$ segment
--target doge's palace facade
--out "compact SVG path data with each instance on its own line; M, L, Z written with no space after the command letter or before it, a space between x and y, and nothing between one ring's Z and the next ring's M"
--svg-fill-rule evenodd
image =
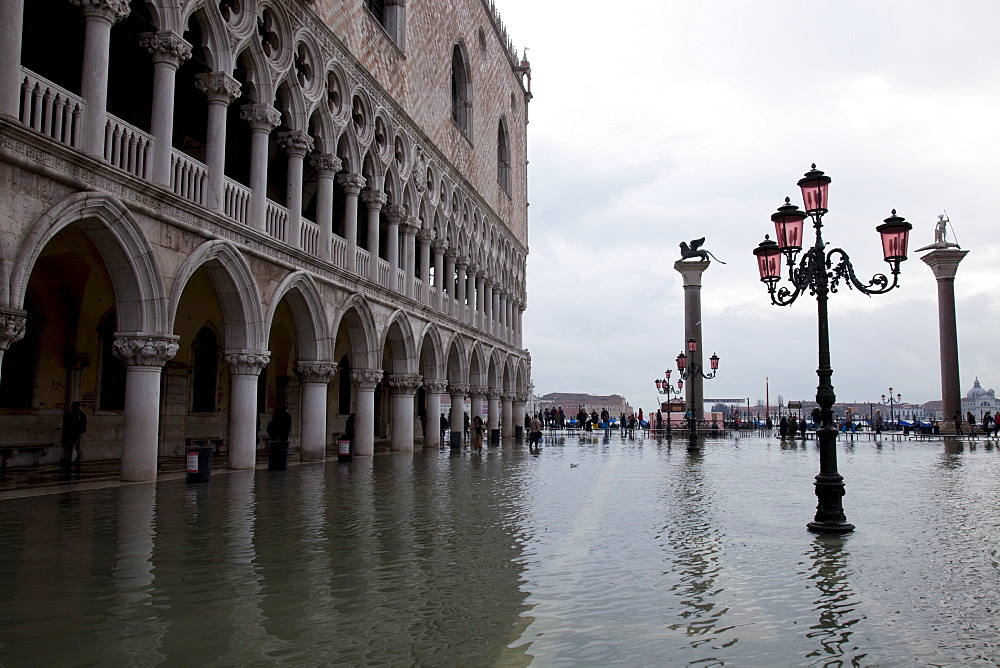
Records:
M253 468L268 414L287 404L294 419L291 440L303 460L321 460L351 413L356 415L355 454L371 456L379 439L402 451L440 442L441 395L450 394L453 421L461 419L466 396L508 438L528 396L530 359L521 342L521 317L526 305L527 206L526 133L531 69L516 56L494 7L482 0L0 0L0 443L59 443L62 413L79 400L88 418L84 459L121 459L121 477L130 481L155 480L159 455L180 454L190 438L218 439L227 446L230 468ZM59 460L59 446L45 460Z

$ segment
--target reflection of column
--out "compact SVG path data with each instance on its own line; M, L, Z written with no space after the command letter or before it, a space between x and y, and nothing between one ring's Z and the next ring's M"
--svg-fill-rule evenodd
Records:
M674 267L682 276L683 280L685 307L684 315L685 319L685 351L688 369L701 371L704 345L702 338L701 315L701 302L700 298L703 272L711 265L710 261L697 261L691 262L682 260L675 262ZM688 408L697 422L701 422L704 418L703 393L703 379L700 372L690 374L685 385ZM686 341L693 338L699 343L695 352L687 351Z
M933 271L937 280L938 295L939 346L942 398L942 429L954 431L953 416L957 411L961 416L961 390L960 386L954 281L959 263L970 252L954 248L933 250L921 258Z
M353 369L351 373L351 380L355 390L356 398L355 414L356 412L354 454L361 456L372 456L374 452L375 412L374 392L377 385L382 380L383 372L377 369Z
M0 363L4 354L11 344L22 339L25 333L26 319L26 312L20 309L0 308Z
M346 267L348 271L358 273L357 262L358 209L358 197L361 190L365 186L366 180L359 174L342 174L338 178L344 197L344 218L343 229L347 252ZM373 253L370 263L376 262Z
M288 217L287 234L285 242L294 247L301 247L302 191L303 167L304 156L311 151L314 143L312 138L305 132L292 131L279 134L277 145L287 153L286 206L288 210Z
M250 226L260 231L266 231L267 172L268 168L269 138L270 132L281 122L281 114L269 104L251 104L242 106L241 117L249 123L252 132L251 143L250 187L252 191L251 205Z
M367 206L368 216L367 243L367 249L370 255L368 280L377 281L378 276L377 267L377 262L379 255L379 241L380 213L387 200L387 195L383 192L377 190L369 189L360 194Z
M406 208L400 205L393 204L385 207L387 222L386 254L389 265L389 282L387 287L392 291L399 292L398 274L399 264L399 225L406 219Z
M86 102L83 124L83 148L86 153L103 158L106 127L110 39L112 25L130 15L129 0L74 0L82 8L85 21L84 51L81 78L81 95Z
M408 297L413 298L413 292L415 273L415 261L416 257L415 248L415 240L417 232L420 230L420 219L415 217L408 217L402 225L403 238L404 278L404 287L403 294Z
M196 74L195 87L204 93L208 101L205 162L208 169L208 180L205 204L209 209L220 211L224 208L225 176L225 154L227 123L227 111L229 104L241 95L241 83L224 72Z
M391 446L393 451L399 451L408 452L414 450L414 395L422 383L422 379L420 375L405 374L388 376L388 383L392 393L392 423Z
M331 154L312 155L309 162L316 171L317 176L316 211L316 222L320 232L318 258L330 261L333 230L333 199L334 177L341 167L342 163L337 157ZM348 240L348 258L357 254L354 250L356 243L352 244ZM355 264L347 262L352 272ZM355 230L356 228L356 210L355 212Z
M448 388L451 401L450 417L449 422L450 430L450 446L453 448L460 448L463 440L464 420L464 400L466 395L469 391L469 385L464 383L449 383Z
M152 179L154 183L170 186L170 179L176 73L180 63L191 57L191 45L173 31L163 31L140 34L140 45L148 50L152 57L154 65L153 94L151 120L151 133L155 139L152 154Z
M0 114L17 118L19 110L19 95L21 91L21 53L23 22L23 8L24 0L0 0L0 16L5 17L0 23Z
M257 409L257 388L260 371L268 364L270 356L268 351L227 353L223 359L230 365L231 377L231 386L229 428L229 469L253 469L256 464L257 434L257 424L259 416Z
M514 426L513 412L512 403L513 405L514 392L504 392L502 395L502 434L504 439L512 439L514 436L513 424Z
M330 379L336 371L337 364L319 361L300 361L294 368L294 372L299 376L301 400L300 445L300 457L302 461L323 461L326 456L327 434L327 408L328 384Z
M441 406L441 395L447 391L447 382L442 380L424 381L425 396L426 430L425 447L436 447L441 441L442 434L440 426Z
M118 334L113 344L113 353L122 360L126 367L125 399L122 432L121 480L126 481L150 481L156 479L159 435L160 383L162 369L166 362L174 357L178 349L177 336L166 336Z

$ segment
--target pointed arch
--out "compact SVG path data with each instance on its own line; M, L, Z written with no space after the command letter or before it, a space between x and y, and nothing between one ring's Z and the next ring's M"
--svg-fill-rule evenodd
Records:
M388 365L385 370L389 373L398 374L404 374L415 373L414 364L417 357L417 350L411 321L409 315L399 309L393 314L380 338L381 343L380 350L384 351L388 347L390 357L382 361Z
M330 360L332 353L331 343L321 296L312 276L304 271L297 271L287 276L276 289L264 317L264 332L269 333L278 305L282 299L286 299L295 321L299 358L303 360Z
M419 348L421 356L419 373L427 380L434 380L443 378L443 358L444 350L442 337L435 323L428 323L424 327L419 340Z
M331 330L336 336L340 335L341 328L346 328L345 332L351 352L350 362L353 369L372 369L379 368L381 351L378 345L377 327L370 306L362 296L354 295L347 301L336 315Z
M463 383L468 381L468 361L466 355L466 348L464 339L460 333L455 333L448 344L447 369L447 381L454 383Z

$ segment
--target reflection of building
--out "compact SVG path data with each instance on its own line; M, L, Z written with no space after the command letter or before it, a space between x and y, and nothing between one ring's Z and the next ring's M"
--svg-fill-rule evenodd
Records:
M320 458L351 412L357 414L356 453L370 455L376 436L390 437L394 449L412 449L417 411L435 414L442 394L488 401L491 417L524 413L530 361L521 344L527 245L526 144L528 63L516 58L497 15L485 0L363 2L359 0L224 0L215 3L162 0L1 0L5 40L0 45L0 286L0 350L7 349L0 378L0 423L6 442L59 441L60 415L71 401L80 400L89 419L85 458L122 458L123 478L153 479L158 454L180 453L190 437L224 437L232 468L254 466L257 416L287 404L295 417L292 436L305 459ZM429 421L428 440L437 438L436 421Z
M568 417L575 417L581 406L588 414L594 410L599 414L606 408L612 416L617 416L623 413L630 415L635 411L621 395L593 395L582 393L565 393L553 392L540 397L538 401L538 410L542 411L554 408L562 408Z
M987 411L994 415L1000 407L1000 401L997 400L995 392L992 388L988 390L982 388L977 376L972 387L961 401L963 415L968 412L972 412L976 419L980 420Z

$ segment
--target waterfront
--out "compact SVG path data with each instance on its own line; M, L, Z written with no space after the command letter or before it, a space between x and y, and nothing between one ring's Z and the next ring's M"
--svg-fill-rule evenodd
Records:
M1000 608L1000 523L995 512L1000 450L982 442L900 442L837 444L848 492L843 507L858 531L846 536L817 536L804 530L816 507L811 481L819 466L816 445L754 437L707 442L701 453L689 454L685 443L550 435L536 455L519 446L488 449L484 455L433 450L292 467L286 473L232 472L199 486L175 481L0 501L0 664L235 664L552 665L775 664L962 664L1000 661L994 615Z

